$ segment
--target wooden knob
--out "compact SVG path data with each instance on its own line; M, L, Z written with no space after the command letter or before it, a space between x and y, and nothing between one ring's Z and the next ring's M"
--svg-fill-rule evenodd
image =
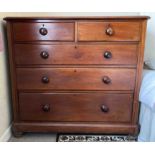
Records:
M45 36L46 34L47 36L48 30L47 29L43 27L44 28L40 28L39 33L40 31L40 34Z
M43 76L42 78L42 82L45 83L49 83L49 78L47 76Z
M109 108L105 105L102 105L101 108L102 112L106 113L109 112Z
M45 112L49 112L50 110L50 106L47 104L46 104L42 106L42 110Z
M109 51L105 51L104 54L104 58L109 59L112 57L112 53Z
M104 76L102 80L105 84L110 84L111 83L111 79L107 76Z
M112 36L114 33L113 29L110 27L109 26L106 30L106 34L109 36Z
M49 57L49 53L46 51L42 51L40 54L40 55L43 59L47 59Z

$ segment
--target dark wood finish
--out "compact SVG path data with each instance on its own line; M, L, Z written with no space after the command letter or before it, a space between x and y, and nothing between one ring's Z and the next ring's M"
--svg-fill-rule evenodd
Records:
M67 16L68 17L63 16L49 16L51 17L47 16L49 17L5 17L4 20L9 21L22 21L26 22L24 21L35 20L35 21L42 20L40 21L45 20L66 20L64 21L73 20L117 20L115 21L122 20L132 20L130 21L135 20L146 20L151 18L148 16L75 16L77 17L73 16L69 16L71 17Z
M49 57L49 53L46 51L42 51L40 54L40 55L43 59L47 59Z
M16 85L16 81L15 66L14 52L13 45L13 40L12 29L12 25L8 20L7 25L7 35L8 41L9 57L10 74L11 82L10 80L11 86L12 99L13 105L12 103L13 113L13 120L14 122L18 122L19 117L18 116L19 111L18 110L18 97ZM16 131L16 129L12 129L15 131Z
M78 64L82 65L85 64L89 65L93 64L102 65L102 64L107 65L131 65L136 66L137 62L137 45L133 44L132 45L126 44L122 45L118 44L114 44L110 43L112 44L100 45L51 45L23 44L16 44L15 47L15 60L17 65L31 65L44 64L49 65L56 64L60 65L65 64L69 64L73 65ZM107 51L109 53L110 51L111 56L106 55Z
M139 130L138 119L139 104L138 100L143 64L146 24L149 17L145 16L136 16L134 17L129 16L125 17L40 17L4 18L7 22L7 27L9 51L9 56L13 105L13 127L14 135L20 135L24 132L47 132L88 133L127 134L137 134Z
M102 80L103 82L103 83L107 84L111 84L112 80L111 78L107 76L103 76ZM123 81L123 80L122 79L122 81Z
M48 32L47 28L44 27L44 25L43 23L43 28L42 26L39 30L39 33L44 36L48 34Z
M49 94L21 93L20 95L19 93L20 111L20 118L21 120L30 121L57 121L62 122L67 121L76 122L74 121L87 122L93 121L98 122L130 122L131 116L133 95L131 94L114 94L92 93L67 93ZM103 104L107 106L109 108L109 112L106 113L104 108L104 113L101 109L102 106L103 108ZM42 111L42 107L44 108Z
M70 133L99 133L104 134L102 133L109 134L113 133L122 134L131 134L135 135L135 133L137 133L139 126L126 123L116 123L118 124L112 123L105 123L99 122L101 123L93 122L83 122L85 123L79 122L40 122L21 122L19 123L13 123L13 128L16 128L17 131L30 132L51 132Z
M13 26L14 40L17 41L36 41L40 40L40 41L44 40L59 41L74 41L74 23L14 23Z
M142 75L144 62L143 63L144 56L145 40L146 32L147 22L145 19L143 22L142 20L141 31L141 42L139 43L138 54L137 70L136 80L135 87L134 97L133 108L132 122L136 124L138 124L138 122L139 114L138 116L139 110L139 93L142 79Z
M21 135L25 134L21 131L15 130L17 129L12 126L11 130L13 134L16 138L19 138L23 136Z
M100 106L102 107L101 108L102 112L107 113L108 113L110 109L108 108L110 107L104 104Z
M138 22L79 22L78 25L78 40L81 41L139 41L140 39L140 23Z
M45 90L49 89L56 90L133 90L134 88L135 82L135 78L136 70L134 69L118 69L108 68L110 69L104 68L73 68L39 68L41 69L35 68L31 69L31 68L19 68L16 70L17 74L17 85L18 89L22 90L26 89L35 90ZM103 81L103 80L105 76L109 78L111 82L110 83L106 82Z

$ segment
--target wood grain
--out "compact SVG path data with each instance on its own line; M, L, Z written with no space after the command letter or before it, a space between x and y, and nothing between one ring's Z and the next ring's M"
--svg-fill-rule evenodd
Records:
M66 64L73 65L92 65L90 64L99 65L129 65L136 66L137 62L137 45L134 44L132 45L127 44L123 45L111 44L113 43L105 45L88 45L90 44L82 45L51 45L23 44L16 44L15 47L15 60L17 65L53 65L51 64L58 65L68 65ZM103 54L107 51L109 51L112 55L113 56L109 59L105 58ZM47 52L49 56L47 59L42 58L40 54L44 51Z
M13 26L14 40L17 41L36 41L40 40L40 41L44 40L59 41L74 41L74 23L23 23L14 23ZM40 29L43 28L43 27L47 29L48 32L47 35L41 35L40 33Z
M47 93L21 93L20 95L19 93L20 111L20 118L21 120L30 121L65 121L78 121L83 122L88 121L88 122L92 121L99 122L129 122L131 118L132 104L133 95L131 94L114 94L92 93ZM45 105L49 105L50 106L50 110L48 112L44 112L41 108ZM106 105L109 109L109 111L107 112L102 112L101 107L102 105Z
M139 106L138 99L142 73L145 40L146 24L149 17L145 16L134 17L128 16L126 17L43 17L35 17L5 18L7 25L9 52L10 73L13 107L13 127L14 135L20 135L24 132L58 132L77 133L128 134L138 134L139 128L138 119L139 113Z
M78 40L81 41L139 41L140 39L140 23L138 22L79 22L78 25ZM106 34L106 30L109 28L112 28L114 32L113 31L113 35L110 36Z
M148 16L65 16L67 17L63 16L49 16L51 17L47 16L49 17L5 17L4 20L9 21L27 21L31 20L29 21L36 20L34 21L46 20L44 21L48 20L52 20L50 21L56 20L60 21L65 20L65 21L72 20L89 20L87 21L92 20L117 20L115 21L122 20L131 20L129 21L137 20L135 21L140 20L146 20L151 18Z
M19 90L29 89L32 90L45 90L49 89L54 90L132 90L134 89L135 81L135 76L136 70L134 69L117 69L109 68L111 69L103 68L105 69L99 68L92 68L94 69L88 68L39 68L41 69L36 68L30 69L32 68L17 68L16 73L17 71L17 86ZM111 84L106 84L102 81L104 76L108 76L111 80ZM49 78L49 83L43 83L41 78L45 76Z
M129 134L133 135L138 132L138 127L137 125L133 125L130 123L116 123L118 124L110 123L106 123L84 122L85 123L79 122L22 122L18 123L13 123L13 128L18 132L22 131L23 132L48 132L69 133L90 133L88 134L92 133L97 134L95 133L108 134L114 133L117 134Z

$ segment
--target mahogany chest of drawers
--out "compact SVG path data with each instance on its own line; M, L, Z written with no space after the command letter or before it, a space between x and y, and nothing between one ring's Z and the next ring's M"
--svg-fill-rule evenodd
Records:
M148 17L142 16L137 17L64 17L32 18L4 18L7 22L7 29L9 49L9 57L12 89L13 111L13 131L16 136L24 132L51 132L84 133L128 134L138 134L138 119L139 105L138 98L142 72L146 25Z

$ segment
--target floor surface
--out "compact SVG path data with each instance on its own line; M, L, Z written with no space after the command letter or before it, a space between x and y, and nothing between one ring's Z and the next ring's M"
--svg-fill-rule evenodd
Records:
M26 133L21 136L22 137L17 138L13 136L10 138L9 142L56 142L56 138L57 136L56 134L44 133Z

